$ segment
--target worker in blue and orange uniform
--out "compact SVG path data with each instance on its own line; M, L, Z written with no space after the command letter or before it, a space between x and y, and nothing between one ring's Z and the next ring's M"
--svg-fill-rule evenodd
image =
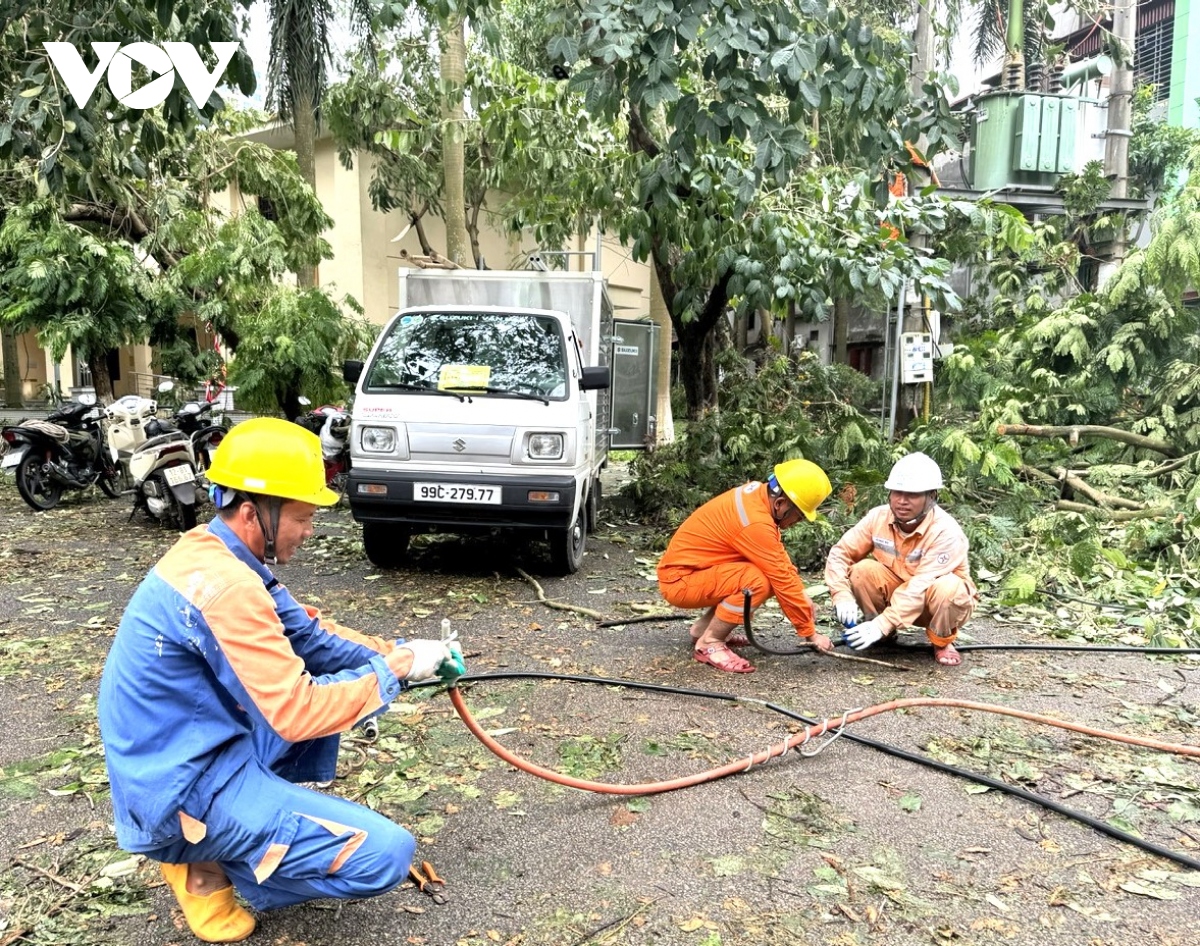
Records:
M675 532L657 568L660 592L669 603L683 609L706 608L690 629L694 659L726 672L749 673L756 668L730 648L747 644L746 638L732 633L743 621L745 589L751 592L751 608L757 608L773 595L798 634L826 653L834 648L829 638L815 630L813 605L782 542L781 531L799 523L803 517L813 522L819 506L833 490L825 472L812 461L797 459L778 464L766 483L753 481L720 494L693 512Z
M872 509L834 545L827 558L825 577L837 618L847 628L845 639L855 650L863 650L884 639L894 638L899 628L912 626L924 628L939 665L960 666L962 658L954 643L959 630L972 615L979 595L969 573L969 540L956 520L938 504L938 492L945 485L938 463L919 451L898 459L884 485L889 492L888 503Z
M392 641L360 634L321 617L316 609L299 604L267 566L288 561L312 533L315 510L337 502L337 494L327 489L319 439L300 426L276 419L254 419L235 426L219 445L208 473L219 515L206 527L190 530L167 552L135 591L120 624L100 682L99 713L119 845L158 861L194 935L207 942L235 942L251 935L254 917L234 900L234 888L257 911L320 898L363 898L389 891L406 878L415 844L408 831L362 806L294 784L333 779L340 733L381 710L410 683L462 673L462 661L445 642L428 640Z

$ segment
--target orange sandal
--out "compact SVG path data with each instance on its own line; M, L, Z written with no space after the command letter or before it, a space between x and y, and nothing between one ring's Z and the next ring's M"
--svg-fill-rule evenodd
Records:
M694 648L693 655L695 660L709 665L723 672L738 673L754 673L756 668L748 661L736 654L724 643L717 643L701 648Z

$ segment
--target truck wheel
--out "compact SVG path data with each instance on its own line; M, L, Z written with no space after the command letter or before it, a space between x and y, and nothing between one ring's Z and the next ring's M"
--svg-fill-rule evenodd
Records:
M578 571L584 556L587 533L586 510L582 503L573 524L565 530L551 533L550 538L551 560L553 570L560 575L570 575Z
M600 479L598 477L592 481L586 505L587 511L587 532L594 533L598 526L599 503L602 496L602 488Z
M411 531L407 527L392 524L365 522L363 526L363 542L365 554L370 562L378 568L392 569L400 567L407 559Z

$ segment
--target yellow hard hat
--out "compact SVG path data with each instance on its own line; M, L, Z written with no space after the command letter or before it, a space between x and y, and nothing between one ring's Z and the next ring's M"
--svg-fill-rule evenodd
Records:
M832 487L827 475L817 464L805 459L795 459L778 464L774 468L774 478L783 492L803 513L810 522L816 518L818 506L832 493Z
M255 418L236 425L225 436L217 448L207 474L210 482L230 489L325 506L338 503L338 494L327 487L320 441L317 435L293 423L277 418Z

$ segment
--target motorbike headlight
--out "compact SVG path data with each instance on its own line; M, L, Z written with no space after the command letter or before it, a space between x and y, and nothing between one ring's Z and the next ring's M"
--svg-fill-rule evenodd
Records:
M396 445L396 433L393 428L385 427L366 426L361 429L360 444L363 451L367 453L393 453Z
M527 447L527 454L530 459L543 460L557 460L562 458L564 449L564 438L562 433L531 433L528 438Z

